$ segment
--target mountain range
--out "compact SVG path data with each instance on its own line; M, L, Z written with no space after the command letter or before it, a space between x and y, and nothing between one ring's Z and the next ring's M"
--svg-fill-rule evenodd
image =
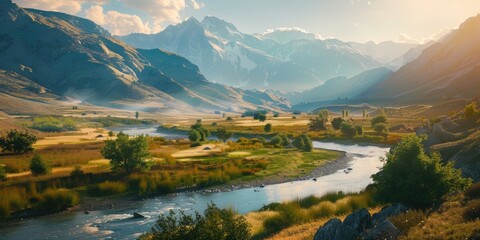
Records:
M158 48L173 52L185 57L198 66L203 74L211 81L232 85L248 89L252 88L269 89L284 91L301 91L315 87L334 77L352 77L364 71L384 66L405 53L417 45L388 42L379 44L371 43L349 43L331 38L325 39L318 35L296 28L290 28L271 30L263 34L247 34L242 32L232 24L215 17L205 17L201 22L192 17L182 23L170 26L158 34L132 34L118 38L133 46L147 49Z
M229 111L241 111L241 109L255 109L259 107L269 109L289 109L289 103L284 99L261 92L244 90L210 82L201 74L197 66L179 55L156 49L148 50L134 48L113 37L104 29L88 20L61 13L21 8L9 1L0 1L0 8L0 73L0 83L4 89L20 89L25 92L31 92L29 96L63 98L67 97L96 104L118 107L182 110L191 109L211 109Z

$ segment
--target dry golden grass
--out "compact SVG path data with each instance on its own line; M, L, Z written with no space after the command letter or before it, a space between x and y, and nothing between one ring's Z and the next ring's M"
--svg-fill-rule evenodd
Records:
M460 200L445 202L440 208L440 209L430 214L425 221L421 221L404 236L400 237L400 239L427 239L438 240L471 239L480 239L480 219L473 221L468 221L464 219L463 214L470 206L469 202L465 203Z
M311 240L315 234L317 230L332 218L325 218L323 219L319 219L312 222L307 223L293 226L283 230L271 237L267 238L269 240ZM380 211L382 208L373 208L368 210L372 214ZM343 221L348 214L335 217Z
M245 215L245 217L247 221L250 225L250 230L253 236L254 235L260 233L263 231L263 222L267 219L271 217L277 216L279 213L274 211L263 211L261 212L251 212Z
M214 143L216 144L205 144L201 146L188 149L179 151L170 155L173 157L176 158L187 158L194 157L209 156L213 153L220 153L224 151L226 144L218 143ZM203 150L206 148L210 148L212 150Z

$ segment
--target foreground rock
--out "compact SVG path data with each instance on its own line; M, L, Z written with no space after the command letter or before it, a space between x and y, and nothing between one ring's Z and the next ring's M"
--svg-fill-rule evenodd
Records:
M351 240L362 239L367 240L384 239L388 240L397 239L401 232L387 219L389 218L405 212L409 209L402 205L394 205L383 208L379 213L377 213L371 216L367 209L361 209L347 216L342 224L341 219L336 218L329 220L325 225L318 229L314 237L314 240Z

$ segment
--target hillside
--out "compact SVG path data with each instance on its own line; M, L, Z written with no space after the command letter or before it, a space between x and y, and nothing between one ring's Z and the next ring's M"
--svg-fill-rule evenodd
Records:
M393 74L391 78L371 89L365 94L373 98L384 99L391 99L406 102L433 102L444 99L453 99L470 98L478 96L480 92L478 87L480 83L480 78L476 77L480 74L480 46L478 43L480 40L480 15L467 20L455 31L448 35L442 40L425 49L417 59L404 66L400 70Z
M21 8L9 1L2 1L0 11L0 55L0 69L7 71L10 79L17 79L13 85L7 78L1 78L3 85L12 85L3 91L15 97L30 97L39 98L56 96L67 97L100 105L127 108L137 108L147 105L156 110L212 110L239 111L243 109L255 109L259 107L277 110L288 105L287 101L271 102L254 96L241 90L208 82L197 67L183 57L158 50L147 51L134 48L113 37L105 30L88 20L60 13ZM31 89L36 94L25 94L25 89ZM26 83L29 88L23 87Z

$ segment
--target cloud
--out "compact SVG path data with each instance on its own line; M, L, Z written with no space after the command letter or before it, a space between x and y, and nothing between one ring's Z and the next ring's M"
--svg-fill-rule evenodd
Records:
M263 33L264 35L269 34L275 32L299 32L304 34L313 36L316 39L324 39L324 37L319 34L309 32L309 31L303 28L297 27L279 27L281 28L268 29Z
M186 4L185 0L123 0L119 0L126 5L130 7L138 9L148 14L153 20L153 31L157 32L162 30L162 25L165 23L177 23L181 22L181 12L186 8Z
M195 0L191 0L191 7L192 5L193 9L198 10L204 7L204 4L200 2L198 2Z
M22 7L40 9L49 11L53 11L64 12L70 14L76 14L80 13L82 9L82 5L85 3L94 3L100 5L107 4L110 0L12 0L17 4Z
M139 16L135 15L125 14L115 11L110 11L104 12L103 6L95 5L86 10L86 17L91 20L100 25L106 29L114 35L122 36L127 35L131 33L153 33L152 28L148 22L144 22Z

